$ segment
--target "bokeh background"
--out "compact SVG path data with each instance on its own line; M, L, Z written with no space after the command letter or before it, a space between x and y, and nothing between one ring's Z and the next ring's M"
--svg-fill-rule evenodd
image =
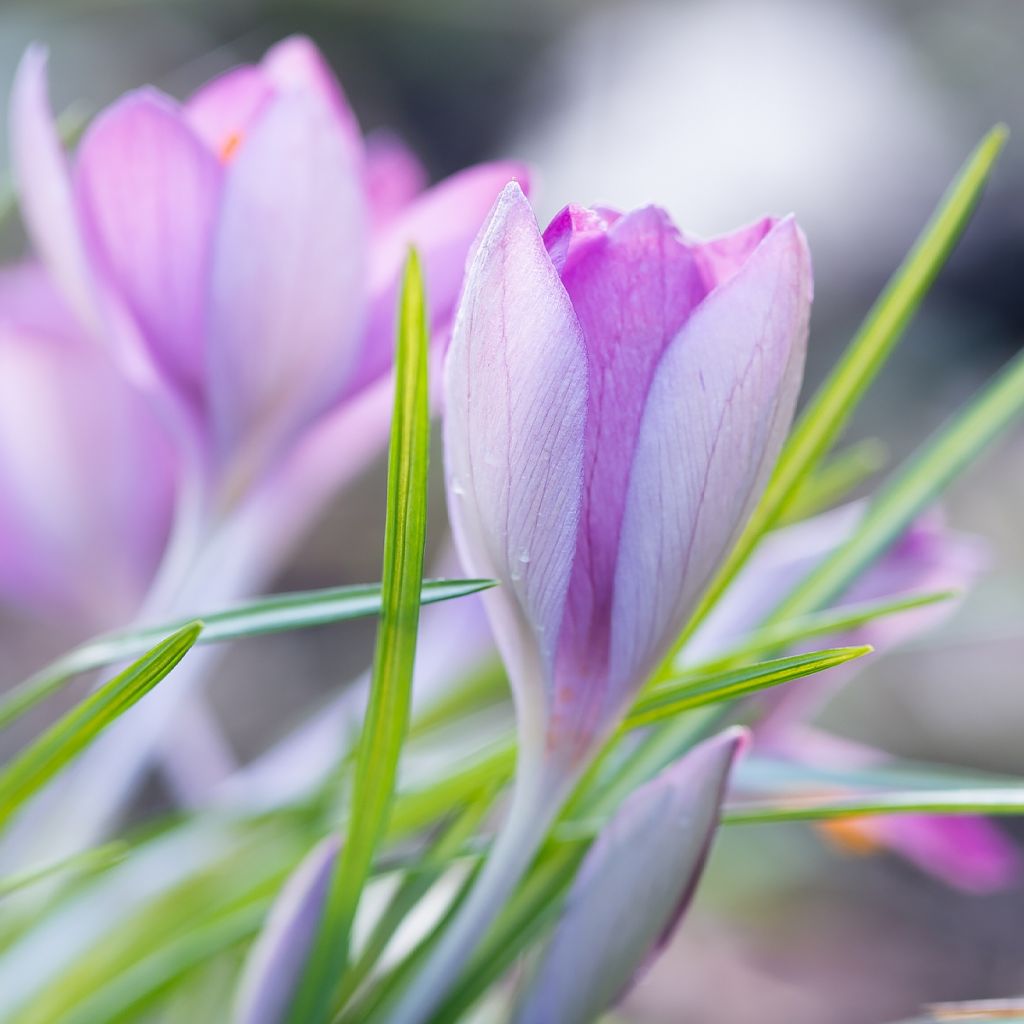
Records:
M694 233L718 233L765 212L796 211L810 238L817 275L809 382L821 378L900 259L965 155L995 120L1009 123L1012 138L973 224L848 435L883 438L894 462L906 455L1020 346L1024 333L1024 5L1017 0L680 0L665 2L402 0L68 0L7 3L0 8L0 93L7 89L19 54L31 39L50 44L53 103L96 109L129 87L149 81L178 96L292 31L308 32L331 59L365 128L387 126L407 138L437 177L477 160L498 155L525 157L538 168L541 219L571 200L625 206L657 201ZM956 893L885 856L854 857L823 844L810 828L733 829L722 839L706 887L674 950L629 1002L629 1019L662 1024L861 1024L909 1018L926 1002L1024 994L1024 886L981 897ZM934 635L878 662L825 715L834 730L907 756L1024 774L1024 431L1018 428L956 486L945 505L952 525L985 536L993 551L991 570L954 621ZM248 643L232 653L214 687L217 707L240 757L251 756L297 721L321 690L355 675L367 663L372 635L364 624ZM303 588L378 577L384 477L379 466L335 504L278 584ZM13 682L68 640L6 611L2 616L3 683ZM432 532L435 549L444 537L443 495L436 486ZM15 258L21 243L16 225L2 235L3 257ZM145 799L154 807L163 799L155 781Z

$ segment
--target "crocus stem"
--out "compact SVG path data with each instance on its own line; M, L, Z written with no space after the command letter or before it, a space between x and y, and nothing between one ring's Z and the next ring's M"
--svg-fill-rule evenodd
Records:
M520 755L520 770L506 820L471 892L421 970L387 1018L391 1024L426 1024L460 974L488 927L528 868L564 799L573 780L563 774L544 769L543 763ZM532 761L531 769L521 770Z

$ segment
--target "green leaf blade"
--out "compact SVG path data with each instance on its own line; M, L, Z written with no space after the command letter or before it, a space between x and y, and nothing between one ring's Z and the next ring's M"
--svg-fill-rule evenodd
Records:
M726 589L764 534L779 522L802 485L840 435L859 402L883 366L963 232L1007 138L1006 126L996 125L970 155L911 250L870 311L842 357L799 418L781 454L774 473L744 531L707 590L670 656L670 662Z
M197 641L202 629L202 623L195 622L185 626L167 638L113 679L106 683L56 723L9 764L0 776L0 828L4 825L24 802L97 738L117 717L140 700L168 675Z
M396 365L396 390L389 459L381 611L367 712L356 755L352 807L360 809L353 817L333 877L318 937L287 1017L294 1024L309 1024L327 1019L348 962L352 925L377 847L385 834L396 785L398 764L410 717L411 691L419 617L426 527L429 447L429 407L427 383L428 340L423 283L418 257L412 252L407 262L400 305Z
M231 641L254 636L307 628L379 614L381 609L381 588L378 583L277 594L203 615L204 629L196 643L201 645ZM179 619L162 625L107 634L85 642L7 692L0 701L0 730L43 700L57 692L76 675L141 655L163 636L187 624ZM424 580L420 601L426 605L470 595L495 586L495 580Z
M814 652L759 663L706 676L684 678L681 682L665 684L649 691L636 702L623 724L623 730L648 725L693 709L734 699L832 668L871 652L872 648L866 645Z

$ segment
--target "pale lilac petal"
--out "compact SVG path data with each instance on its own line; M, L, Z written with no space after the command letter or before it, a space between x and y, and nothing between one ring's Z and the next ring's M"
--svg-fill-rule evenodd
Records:
M127 95L99 116L82 140L76 165L75 191L96 260L136 322L157 363L186 397L197 406L200 402L203 376L206 287L209 274L212 234L220 198L223 173L221 164L184 122L174 101L148 88Z
M371 215L375 228L383 227L406 208L427 186L427 173L419 159L402 140L390 132L377 131L366 138L366 188Z
M183 115L195 132L220 159L228 162L237 151L253 125L275 96L274 86L262 70L251 66L244 66L224 73L199 89L183 106Z
M370 283L371 303L359 363L347 388L351 394L379 377L391 363L394 349L395 319L402 269L410 244L418 249L424 270L429 314L437 335L448 325L457 301L472 244L501 190L512 180L527 188L529 175L523 165L505 162L478 165L453 175L421 194L387 225L373 242Z
M445 443L450 512L461 557L468 573L500 578L506 585L486 598L498 642L517 693L522 735L534 738L543 727L542 686L548 683L571 567L581 497L583 442L586 406L586 366L581 331L566 293L546 253L534 216L519 185L505 187L479 240L468 274L447 360Z
M802 233L791 218L779 222L758 246L743 268L702 302L665 353L652 383L632 467L616 568L609 698L613 709L622 704L630 686L660 657L741 529L769 475L791 421L802 374L811 295L809 256Z
M12 92L9 117L12 165L24 223L36 253L48 266L55 282L66 297L68 305L90 331L100 332L103 321L86 245L82 235L74 202L66 157L58 135L49 103L46 79L46 49L33 45L25 52L17 71Z
M701 744L626 799L588 853L568 895L566 907L515 1018L518 1024L589 1024L625 995L673 934L697 887L716 829L730 771L745 742L745 731L733 728Z
M290 877L276 899L261 933L249 953L243 970L232 1018L234 1024L280 1024L285 1020L291 998L313 943L321 920L333 869L340 847L338 837L328 836L309 853Z
M361 133L356 119L337 79L316 46L308 37L297 35L285 39L270 48L261 61L260 68L278 93L295 93L318 96L326 102L336 117L340 127L348 133L353 146L361 146Z
M261 462L298 428L311 420L338 391L352 364L363 321L364 262L366 219L358 156L330 110L318 97L293 92L274 101L229 167L214 245L208 349L209 395L222 454L243 461L245 473L258 472Z
M10 293L7 276L0 277L0 586L4 599L42 613L64 612L93 627L110 627L134 613L157 566L168 533L173 505L174 462L171 443L145 398L116 371L105 354L84 337L68 312L59 313L62 300L39 269L17 270L18 304L4 309L3 297ZM31 301L48 307L33 312Z

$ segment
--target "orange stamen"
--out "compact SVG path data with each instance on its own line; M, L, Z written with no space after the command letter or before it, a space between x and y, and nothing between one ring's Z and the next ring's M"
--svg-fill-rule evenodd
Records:
M869 823L863 820L850 818L819 822L816 826L823 837L835 846L849 854L863 856L878 852L883 846L871 831Z
M239 130L229 133L222 143L218 152L219 159L224 163L230 162L237 152L243 140L243 133Z

